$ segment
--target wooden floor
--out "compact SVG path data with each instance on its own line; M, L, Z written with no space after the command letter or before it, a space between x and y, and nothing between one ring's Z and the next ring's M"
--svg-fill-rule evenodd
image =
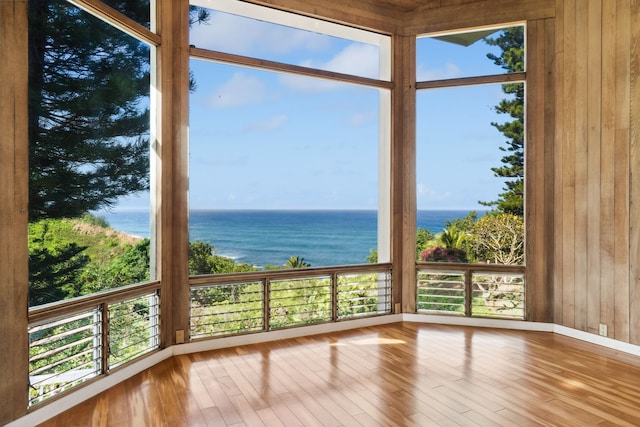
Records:
M640 426L640 358L624 354L551 333L523 332L403 323L174 357L80 405L43 425L52 426L387 426L503 426L555 425L560 426Z

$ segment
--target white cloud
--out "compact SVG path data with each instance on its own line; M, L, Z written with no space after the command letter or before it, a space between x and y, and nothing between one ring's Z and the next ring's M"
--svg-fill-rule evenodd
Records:
M330 37L325 35L291 28L221 12L212 12L210 20L207 24L194 25L190 32L190 43L200 48L223 51L243 55L253 55L262 57L266 54L285 54L297 49L312 51L327 49L330 44Z
M455 64L448 61L443 67L430 69L425 67L423 64L419 64L417 68L416 77L416 81L428 81L455 78L461 76L461 71L459 67Z
M417 183L417 195L420 200L429 201L445 201L451 199L453 195L449 190L443 193L437 191L429 187L422 183Z
M364 77L374 78L378 78L379 74L379 55L378 48L374 46L361 43L352 43L329 60L324 62L309 60L302 61L299 65L312 68ZM341 84L333 81L318 79L312 79L290 75L284 75L279 79L283 85L291 90L307 92L313 92L333 90L341 86Z
M261 132L273 131L283 126L288 122L289 118L286 114L280 114L282 115L275 116L268 120L252 124L248 126L248 130L252 131Z
M358 113L354 114L348 118L348 124L353 127L359 127L371 122L375 119L374 114L370 112L364 113Z
M260 102L266 95L266 87L260 80L255 77L246 75L242 72L235 72L231 79L215 89L209 99L209 105L217 109L241 106L249 104L254 104Z

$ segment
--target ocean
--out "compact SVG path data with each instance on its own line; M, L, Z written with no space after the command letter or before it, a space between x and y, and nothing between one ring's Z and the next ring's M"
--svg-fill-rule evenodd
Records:
M208 241L215 247L218 255L231 258L236 261L258 266L285 264L290 256L298 256L314 267L365 263L371 249L377 246L377 212L370 210L192 210L190 214L190 241ZM133 235L149 237L149 222L148 213L143 211L96 212L96 214L105 218L113 228ZM446 221L464 217L470 212L466 210L422 210L417 212L417 226L439 234L445 226Z

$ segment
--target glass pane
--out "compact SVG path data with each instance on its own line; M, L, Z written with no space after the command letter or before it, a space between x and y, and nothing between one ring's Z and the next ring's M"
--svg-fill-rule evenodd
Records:
M30 195L29 256L30 278L30 305L36 305L142 281L149 279L149 240L141 237L149 237L149 189L150 87L150 47L64 1L46 0L29 2L29 39ZM147 213L140 225L136 225L136 237L125 228L125 233L110 228L102 216L106 210L134 206Z
M191 70L198 86L190 101L190 204L191 274L199 274L261 268L293 268L365 263L371 249L376 248L378 193L378 142L379 90L207 62L191 60Z
M500 112L508 103L521 113L524 88L522 84L503 86L512 93L504 93L502 85L487 85L420 91L417 97L417 179L418 232L417 255L419 260L449 262L487 262L503 264L524 264L523 178L524 147L522 141L524 127L521 120ZM514 146L504 142L507 136L514 137ZM509 123L508 132L502 133L505 123Z
M102 0L102 2L126 16L148 29L151 29L151 5L149 0Z
M517 72L524 72L524 26L509 27L509 28L450 34L428 37L418 37L417 42L416 65L416 81L425 81L512 73ZM509 53L502 58L502 49L503 45Z
M203 9L210 15L205 25L193 25L190 30L190 44L200 48L289 64L364 77L379 79L381 75L380 62L380 49L376 45L296 28L210 9Z

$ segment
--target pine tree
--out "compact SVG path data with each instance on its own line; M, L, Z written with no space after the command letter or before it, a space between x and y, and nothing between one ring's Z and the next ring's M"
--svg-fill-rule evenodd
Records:
M29 57L30 219L73 217L81 216L84 212L110 206L121 196L148 189L149 111L146 100L150 89L150 52L146 45L64 1L56 0L29 0ZM142 22L149 20L149 2L144 0L110 1L111 6Z
M487 202L479 202L483 205L495 207L497 211L522 216L524 212L524 86L519 83L502 84L503 92L510 96L500 101L495 109L498 113L507 114L514 120L500 124L496 122L490 123L508 139L505 147L499 148L506 153L501 160L503 166L491 168L496 177L506 178L504 192L498 195L498 200ZM510 72L524 72L524 32L522 26L505 29L495 38L485 38L486 43L492 46L498 46L501 50L500 57L493 54L487 55L495 64Z

